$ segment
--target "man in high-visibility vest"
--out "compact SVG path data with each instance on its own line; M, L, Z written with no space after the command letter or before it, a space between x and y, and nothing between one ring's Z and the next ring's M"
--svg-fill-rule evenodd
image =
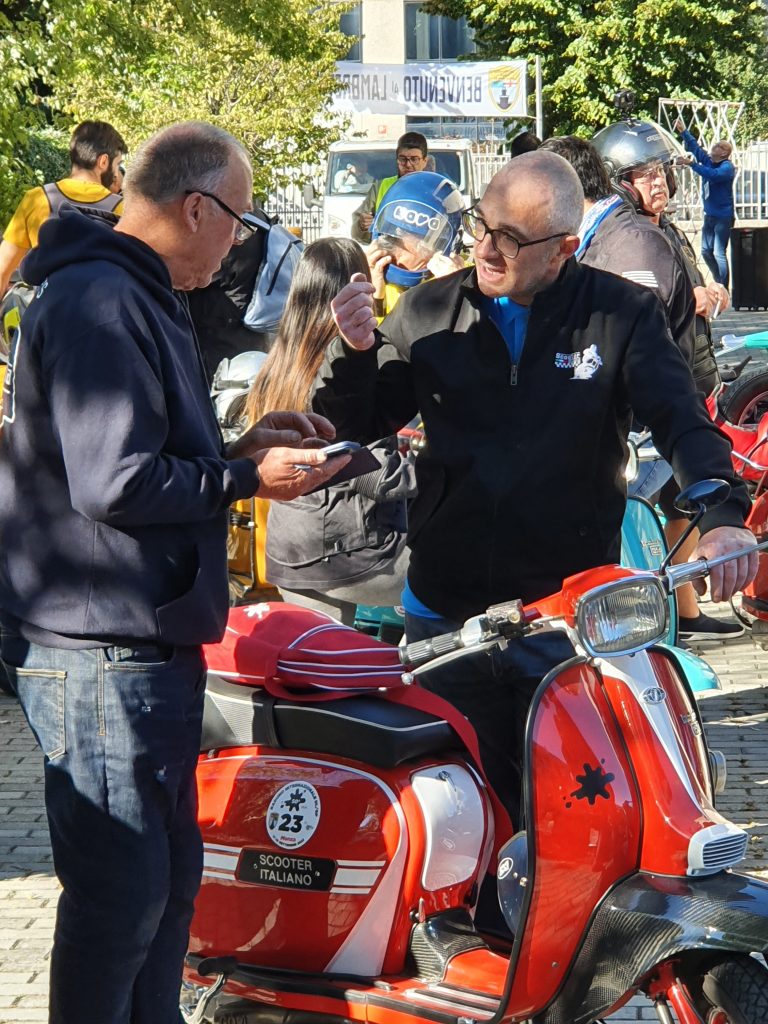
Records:
M428 150L425 136L417 132L407 132L398 139L396 150L397 174L373 183L363 202L353 215L352 222L352 237L361 244L368 245L371 241L370 226L385 194L398 178L408 174L426 169Z

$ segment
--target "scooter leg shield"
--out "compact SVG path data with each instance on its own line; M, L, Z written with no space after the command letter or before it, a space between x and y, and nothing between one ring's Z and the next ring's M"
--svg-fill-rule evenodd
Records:
M563 986L545 1011L535 1018L537 1024L588 1024L605 1013L660 963L690 953L702 958L721 954L763 952L768 949L768 883L737 873L721 872L710 877L690 878L636 874L620 884L607 895L597 910Z

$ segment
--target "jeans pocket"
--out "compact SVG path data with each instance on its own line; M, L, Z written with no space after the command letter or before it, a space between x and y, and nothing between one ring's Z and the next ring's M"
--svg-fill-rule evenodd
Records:
M6 666L12 685L17 693L27 719L41 749L49 760L54 760L66 753L65 703L67 671L62 670L27 667L18 667L8 664Z

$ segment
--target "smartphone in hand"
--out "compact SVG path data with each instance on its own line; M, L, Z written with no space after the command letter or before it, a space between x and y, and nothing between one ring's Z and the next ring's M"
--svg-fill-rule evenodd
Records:
M353 453L360 449L361 445L353 441L341 441L329 445L322 449L325 453L328 459Z

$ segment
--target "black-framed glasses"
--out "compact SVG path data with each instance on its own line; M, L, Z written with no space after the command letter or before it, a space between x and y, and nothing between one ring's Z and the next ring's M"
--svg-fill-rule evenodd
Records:
M238 222L239 226L235 233L235 239L240 242L246 241L257 229L255 225L253 226L246 221L243 216L239 215L226 204L216 195L206 191L197 189L193 190L186 190L184 195L190 195L199 194L214 201L218 206Z
M396 162L401 165L406 166L415 166L426 159L423 154L411 156L399 154L396 157Z
M567 236L568 232L561 232L544 237L527 241L519 241L516 237L506 230L501 228L491 229L486 222L471 208L463 213L463 224L468 233L477 241L482 241L486 235L490 235L492 245L499 254L512 259L516 258L521 248L538 244L558 238Z

